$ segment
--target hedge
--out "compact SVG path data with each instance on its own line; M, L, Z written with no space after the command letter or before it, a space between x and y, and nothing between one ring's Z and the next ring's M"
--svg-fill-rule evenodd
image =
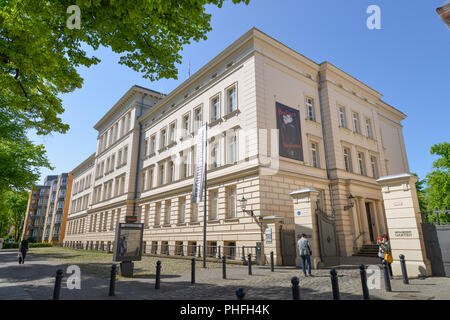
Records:
M29 243L29 248L46 247L51 247L53 246L52 243ZM13 242L15 243L4 243L3 245L3 249L18 249L19 247L19 243L17 242Z

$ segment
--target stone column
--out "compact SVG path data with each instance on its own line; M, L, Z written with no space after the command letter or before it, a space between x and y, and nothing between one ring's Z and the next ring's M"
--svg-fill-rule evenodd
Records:
M357 199L359 206L360 210L359 211L361 221L364 234L363 233L364 244L366 244L370 243L370 235L369 230L368 219L366 210L365 205L365 198L359 198Z
M420 211L415 187L416 177L409 173L404 173L380 178L376 181L382 186L382 193L384 202L388 232L394 260L392 267L394 276L401 276L401 268L398 255L403 254L405 257L408 276L415 277L426 275L431 277L431 267L430 263L426 257L426 254L421 225Z
M312 267L316 269L321 260L319 252L319 238L317 226L317 221L315 213L316 207L316 202L319 192L312 188L306 188L289 193L293 199L294 207L294 215L296 243L303 233L305 233L311 242L313 254L311 258ZM296 265L301 267L301 261L297 246L296 249Z
M386 215L385 214L383 206L381 201L376 201L377 214L379 215L379 221L382 223L380 224L381 230L381 234L387 233Z

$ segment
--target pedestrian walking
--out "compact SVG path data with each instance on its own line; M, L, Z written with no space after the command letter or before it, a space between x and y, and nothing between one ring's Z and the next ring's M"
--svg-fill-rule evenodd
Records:
M302 234L302 236L297 243L300 257L301 257L302 265L302 269L305 276L305 277L312 276L311 271L311 259L310 257L312 254L311 246L309 241L307 238L306 234ZM308 273L307 275L306 266L306 262L308 265Z
M24 264L25 259L27 252L29 248L29 244L28 240L24 238L20 243L19 246L19 252L18 256L19 260L19 264Z
M378 255L380 259L381 263L385 260L386 260L388 266L389 276L389 277L392 281L393 277L392 268L391 264L393 261L393 259L390 244L387 234L383 234L382 238L381 239L379 238L377 242L378 246L379 246Z

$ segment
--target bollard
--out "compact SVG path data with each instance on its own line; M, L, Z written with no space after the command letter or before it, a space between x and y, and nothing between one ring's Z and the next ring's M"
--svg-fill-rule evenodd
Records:
M53 295L53 300L59 300L60 295L61 285L63 275L63 271L60 269L59 268L56 272L55 283Z
M252 275L252 266L251 255L249 252L248 257L248 274L251 275Z
M191 284L195 284L195 262L196 262L195 258L192 258L191 261Z
M155 289L160 289L160 279L161 265L161 261L158 260L156 265L156 269L155 284Z
M362 263L360 266L360 271L362 287L363 295L363 300L370 300L369 292L367 284L367 279L365 267Z
M235 293L236 293L236 295L239 301L240 300L244 300L245 294L244 290L242 289L244 288L238 288Z
M219 244L218 249L218 257L220 260L221 254L221 247Z
M402 269L403 283L405 284L409 284L409 281L407 273L406 265L405 260L405 256L402 254L400 254L399 259L400 257L401 271Z
M242 261L245 261L245 246L243 246L242 249Z
M180 255L183 256L184 256L184 249L183 244L181 244L180 251Z
M116 264L112 264L110 275L110 281L109 292L109 296L115 296L115 286L116 278L117 268Z
M198 249L198 258L202 257L201 256L201 247L199 244Z
M392 291L390 281L388 267L388 265L386 260L383 260L382 262L384 274L385 285L385 289L387 292L391 292Z
M333 297L334 300L340 300L340 296L339 289L337 273L335 269L334 268L330 270L332 287Z
M222 257L222 278L225 279L226 279L226 258L224 254Z
M274 272L274 254L272 250L270 253L271 268L271 272Z
M292 290L293 300L300 300L299 285L299 281L298 277L293 277L291 278Z

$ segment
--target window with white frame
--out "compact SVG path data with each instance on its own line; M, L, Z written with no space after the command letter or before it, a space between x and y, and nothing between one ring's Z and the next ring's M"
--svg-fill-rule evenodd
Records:
M216 142L211 145L211 167L214 168L218 168L220 165L220 146L219 142Z
M123 165L126 165L127 161L128 153L128 146L126 146L124 147L123 156Z
M312 98L308 97L306 99L306 107L307 119L312 121L316 121L314 105L314 101Z
M188 135L190 132L190 116L189 114L185 114L183 118L183 132L184 136Z
M345 107L341 106L339 106L338 109L339 121L339 125L342 127L347 128L346 117Z
M227 90L227 101L228 113L230 113L236 110L237 108L237 90L236 85L235 85L228 89Z
M365 120L366 124L366 133L368 138L373 139L373 134L372 127L370 119L366 118Z
M149 139L144 139L144 147L143 154L144 156L148 156L149 152L148 148L149 146Z
M183 178L187 178L189 175L189 155L184 155L183 158Z
M201 127L203 122L202 107L199 107L194 110L195 122L195 129L197 130Z
M184 197L180 197L179 200L179 212L178 223L180 223L180 224L185 222L186 210L186 198Z
M165 213L164 224L166 225L170 224L170 218L172 205L171 207L171 200L167 200L169 201L166 201Z
M365 160L364 154L362 152L358 152L358 159L360 170L360 174L362 175L366 175Z
M169 181L172 182L175 180L175 166L172 160L171 162L170 160L169 165Z
M371 156L371 164L373 177L376 179L378 178L378 171L377 160L375 156Z
M171 125L170 123L169 132L169 137L170 143L174 143L176 140L176 124L174 121Z
M155 154L156 152L156 136L155 134L151 136L150 141L150 152L151 154Z
M237 149L238 151L237 144L237 137L235 133L232 134L232 135L228 137L228 150L227 148L228 154L228 163L235 163L237 160Z
M218 214L218 191L216 190L214 190L209 192L209 196L210 206L209 211L210 217L209 215L209 220L217 220Z
M160 149L163 149L166 145L166 129L162 129L160 135Z
M149 189L153 187L153 169L148 169L147 176L147 184L146 182L147 189Z
M218 120L220 117L220 100L219 95L217 95L211 99L211 113L210 111L211 117L211 122Z
M320 168L319 152L318 148L318 144L314 142L313 141L310 145L311 151L311 156L312 166L316 168Z
M345 169L347 172L351 172L352 171L351 166L351 158L350 149L348 148L344 148L343 151L344 155L344 159Z
M353 122L354 128L354 132L359 133L360 135L361 131L359 118L359 114L355 113L352 113Z
M165 182L164 175L165 177L164 170L165 172L164 164L161 164L159 167L159 179L160 185L163 185Z
M235 218L237 214L237 196L236 187L234 186L228 188L228 210L227 214L228 218Z

